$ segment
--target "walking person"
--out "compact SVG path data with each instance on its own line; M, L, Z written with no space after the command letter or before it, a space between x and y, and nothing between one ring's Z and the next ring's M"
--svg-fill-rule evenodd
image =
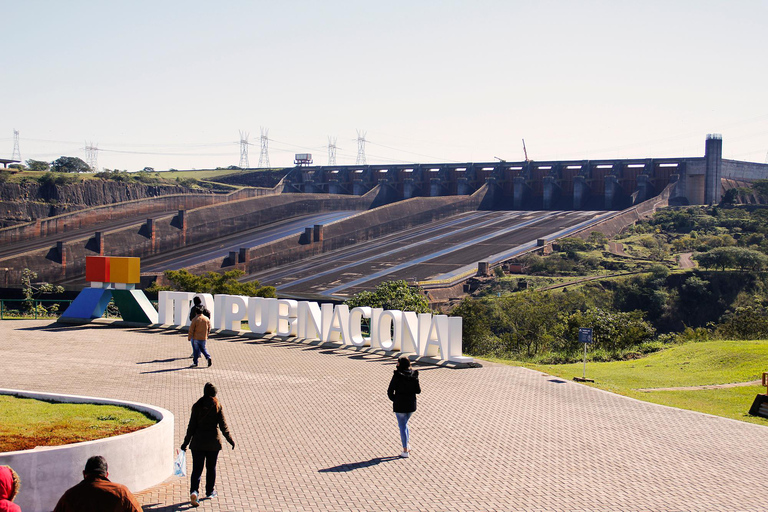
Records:
M201 353L207 359L209 368L212 364L212 360L211 356L208 352L206 346L211 326L209 317L202 313L194 316L190 325L188 333L188 339L191 343L193 348L193 362L192 367L197 367L199 357Z
M16 504L12 502L18 493L20 488L20 481L17 473L9 466L2 465L0 468L0 512L21 512L21 508Z
M397 368L395 369L388 388L388 397L393 403L393 410L396 415L398 423L402 445L402 451L399 457L408 458L410 454L409 434L408 422L413 412L415 412L417 407L416 394L420 394L421 390L418 375L418 370L412 370L410 361L407 357L403 356L398 359Z
M202 304L202 299L198 296L193 296L193 305L190 310L189 317L190 323L197 316L201 314L206 316L210 321L211 315L209 310ZM193 350L192 355L189 357L194 358L194 343L191 341Z
M191 447L193 463L190 486L190 501L193 507L199 506L199 488L203 467L206 469L206 482L205 489L207 498L214 498L218 495L215 489L217 459L222 446L219 434L219 429L234 451L235 443L230 434L220 402L216 397L217 392L216 387L209 382L204 385L204 395L192 407L186 435L180 450L186 450L187 446Z

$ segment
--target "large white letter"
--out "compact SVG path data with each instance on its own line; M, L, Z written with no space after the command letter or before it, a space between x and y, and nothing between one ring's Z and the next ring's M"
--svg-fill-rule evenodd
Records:
M248 301L248 309L249 313L248 320L250 330L257 334L263 334L276 332L277 326L277 300L273 298L251 297Z
M462 323L463 321L461 317L448 317L449 327L448 360L460 363L468 363L473 362L473 358L464 356L462 356Z
M322 327L321 338L321 342L339 342L339 332L332 332L334 312L334 308L333 304L322 303L321 306L321 329Z
M228 295L224 294L216 297L222 297L221 302L221 310L218 315L220 318L221 329L239 331L241 327L241 321L247 318L247 305L248 297L239 295Z
M212 295L207 293L197 293L194 297L200 297L202 305L208 309L211 314L210 320L212 325L214 325L214 314L215 310L214 305L214 300ZM188 327L191 323L191 320L189 318L189 313L188 311L186 320L186 324Z
M390 351L399 351L401 347L401 334L402 312L391 310L385 310L379 316L377 329L379 345L385 350ZM394 340L392 335L394 332Z
M426 340L422 349L422 356L437 357L439 352L440 359L448 359L449 352L448 348L449 332L448 317L445 315L433 315Z
M355 346L361 347L365 344L366 339L370 340L370 338L364 338L362 335L362 329L361 322L363 318L371 318L371 307L354 307L349 314L349 324L348 331L350 335L350 343Z
M334 338L334 342L338 337L342 344L350 344L350 338L348 329L349 325L349 309L347 305L337 305L334 309L330 327L328 331L329 338Z
M370 330L370 337L363 338L365 345L370 346L373 348L381 348L381 345L379 341L378 329L378 325L380 316L384 310L381 308L371 308L371 318L369 332Z
M158 297L158 321L162 324L168 324L180 326L186 325L190 309L190 302L196 293L192 292L182 292L160 291Z
M297 336L306 339L320 339L322 336L322 325L320 305L316 302L302 301L298 303L297 318Z
M279 299L277 302L277 327L276 334L279 336L296 336L297 332L296 326L297 318L297 301L288 299Z
M412 352L418 355L420 354L420 348L424 341L428 333L429 327L431 320L431 314L417 314L414 312L403 312L401 343L403 352Z

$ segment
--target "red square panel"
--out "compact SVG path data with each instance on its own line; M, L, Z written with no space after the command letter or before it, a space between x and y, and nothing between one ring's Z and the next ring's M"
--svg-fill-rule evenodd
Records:
M86 256L86 281L93 282L110 282L110 257L106 256Z

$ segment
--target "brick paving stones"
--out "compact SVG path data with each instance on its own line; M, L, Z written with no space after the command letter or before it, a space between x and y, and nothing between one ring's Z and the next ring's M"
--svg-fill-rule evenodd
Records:
M100 396L143 402L166 408L176 414L176 445L181 445L191 404L201 395L204 382L215 382L238 448L221 452L216 500L203 500L199 511L381 511L404 510L443 511L766 511L764 462L768 447L767 427L644 403L522 368L488 364L476 369L419 368L423 392L411 423L413 456L399 460L399 433L385 390L395 364L389 357L284 341L215 337L208 343L214 366L188 369L190 348L185 335L173 330L111 327L107 325L61 326L40 321L5 321L0 322L0 356L3 362L0 387ZM137 494L146 511L188 510L188 480L170 477L165 483Z

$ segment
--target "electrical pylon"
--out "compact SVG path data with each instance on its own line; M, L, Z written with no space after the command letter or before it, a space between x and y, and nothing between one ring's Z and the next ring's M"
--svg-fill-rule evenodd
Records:
M249 133L240 131L240 159L239 166L241 169L245 169L249 168L248 153L248 141Z
M91 142L90 143L86 142L85 146L85 150L86 162L93 172L98 172L98 147Z
M19 131L15 129L13 130L14 134L14 145L12 159L15 160L21 161L21 158L19 142Z
M358 137L357 138L358 151L357 156L356 165L366 165L365 146L366 141L365 136L366 138L366 132L362 132L359 130L357 130Z
M261 148L259 160L259 168L269 168L270 166L268 151L268 129L262 128L260 129L261 133L260 141L261 143Z
M328 136L328 166L332 166L336 165L336 148L337 150L336 144L337 138Z

